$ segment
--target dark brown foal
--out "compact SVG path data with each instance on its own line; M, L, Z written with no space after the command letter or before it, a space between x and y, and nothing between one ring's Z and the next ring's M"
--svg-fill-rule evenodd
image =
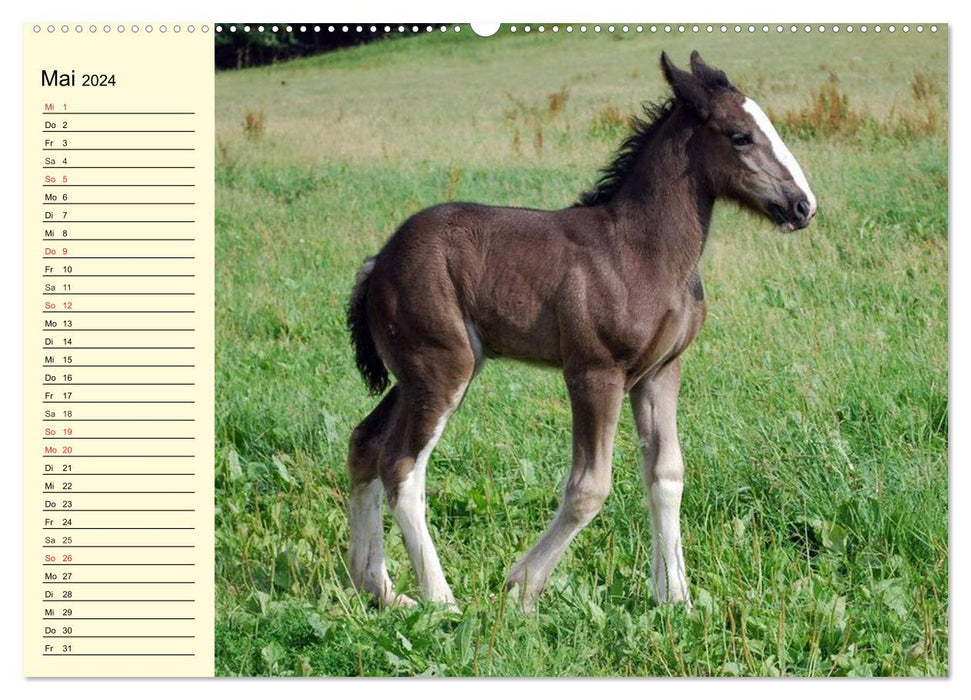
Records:
M658 601L689 601L679 521L684 469L676 428L680 355L701 329L707 308L698 269L715 200L724 196L742 203L789 231L807 226L816 212L816 201L801 170L761 109L694 53L690 72L679 70L662 53L662 68L675 97L648 111L648 120L633 120L633 131L595 188L569 209L546 211L454 203L429 208L408 219L375 257L368 259L359 271L348 314L358 366L373 394L386 390L391 372L398 382L353 433L350 449L350 571L354 584L386 604L414 604L409 597L394 594L384 561L381 499L384 492L400 529L424 599L455 606L426 525L425 482L429 456L483 361L490 356L520 359L562 368L573 411L573 465L560 507L545 534L511 570L507 586L518 587L525 602L538 596L573 537L598 513L610 489L612 448L623 397L629 394L642 450L652 523L654 591Z

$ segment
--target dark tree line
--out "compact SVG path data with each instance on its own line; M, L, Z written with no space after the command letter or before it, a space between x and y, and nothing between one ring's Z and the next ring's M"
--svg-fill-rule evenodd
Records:
M306 31L299 31L300 23L289 23L293 31L286 31L287 23L216 24L223 29L215 34L215 64L217 69L241 68L282 61L387 38L398 33L384 31L385 24L374 24L379 31L370 32L370 22L361 33L356 31L356 25L349 25L353 30L344 33L337 25L332 33L327 30L328 25L306 24ZM321 32L314 31L314 26L321 26ZM251 27L249 33L244 30L245 26ZM256 30L262 24L264 32ZM273 26L278 27L277 31L271 31ZM234 32L229 27L236 27Z

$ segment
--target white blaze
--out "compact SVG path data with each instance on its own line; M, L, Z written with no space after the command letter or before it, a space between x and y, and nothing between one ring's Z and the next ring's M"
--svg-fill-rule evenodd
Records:
M742 108L751 115L759 129L764 133L771 145L774 154L782 166L788 170L798 187L803 191L810 205L810 215L815 214L817 207L817 202L801 169L796 160L782 140L768 117L759 106L751 98L746 98Z

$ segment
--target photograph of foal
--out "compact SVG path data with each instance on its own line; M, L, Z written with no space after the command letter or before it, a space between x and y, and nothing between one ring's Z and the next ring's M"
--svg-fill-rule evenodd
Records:
M633 130L595 187L570 207L557 212L450 202L419 212L404 223L377 255L366 260L358 273L347 315L358 367L372 393L379 394L389 387L389 370L397 382L353 433L348 457L351 483L349 568L354 585L386 605L414 605L412 598L394 594L383 550L382 493L399 526L424 599L456 607L425 521L425 482L429 456L485 358L506 357L562 368L573 414L573 464L560 505L550 526L532 549L513 566L506 583L528 605L542 591L571 540L597 515L611 487L611 454L623 397L629 395L641 447L653 535L652 583L657 601L690 603L679 524L684 468L675 424L680 379L679 356L699 332L707 312L697 267L706 242L714 202L723 196L741 203L790 232L808 226L818 206L802 171L760 107L734 87L723 72L708 66L693 52L689 72L676 68L663 52L660 65L674 96L632 122Z

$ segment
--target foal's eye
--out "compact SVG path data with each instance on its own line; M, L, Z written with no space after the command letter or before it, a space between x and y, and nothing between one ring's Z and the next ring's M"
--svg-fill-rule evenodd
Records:
M751 135L744 133L733 133L730 138L732 145L736 147L740 147L752 144L753 142Z

